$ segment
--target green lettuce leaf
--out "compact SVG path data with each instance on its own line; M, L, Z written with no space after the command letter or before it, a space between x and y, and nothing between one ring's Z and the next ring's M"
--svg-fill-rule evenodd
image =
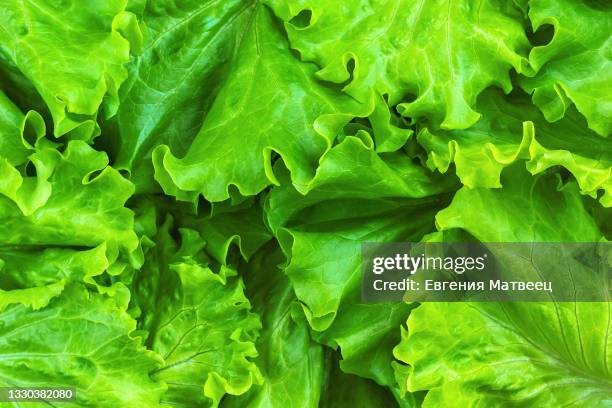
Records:
M153 169L151 163L151 150L161 144L167 144L175 154L183 156L200 128L204 117L218 92L219 85L224 81L235 46L248 22L253 7L247 1L188 1L179 2L169 0L130 5L131 10L139 17L145 39L142 50L127 64L128 78L119 90L120 107L114 121L115 133L109 125L103 128L108 133L102 135L116 151L115 168L129 170L139 192L153 190Z
M596 201L592 199L585 199L585 206L590 215L594 219L605 238L609 241L612 241L612 207L603 207Z
M398 105L398 112L406 117L426 119L435 128L462 129L474 124L481 115L473 109L478 94L491 85L499 86L508 93L512 87L508 71L514 67L519 73L527 63L525 59L528 43L522 25L522 14L511 5L496 0L479 2L438 0L425 2L358 0L339 7L326 0L293 0L288 2L269 0L278 15L284 19L291 46L300 52L302 59L315 62L322 68L316 75L327 81L346 85L342 90L363 102L367 101L372 90L387 96L390 105Z
M129 43L119 31L129 23L130 16L124 12L126 0L99 1L84 7L77 7L74 3L34 1L24 3L13 0L3 0L0 4L0 65L5 60L16 66L33 84L49 108L54 122L54 135L58 137L70 132L73 138L88 140L99 133L99 128L95 120L99 107L104 103L106 115L111 116L117 109L119 87L128 74L123 66L129 59Z
M77 401L12 402L10 406L129 407L367 407L612 406L607 303L511 303L367 303L361 299L361 245L366 242L482 242L565 242L603 242L612 238L612 147L610 139L610 6L599 0L430 0L357 0L339 3L326 0L117 0L78 2L67 0L0 0L0 387L77 387ZM587 266L570 262L543 264L521 260L529 271L541 268L584 278L589 289L601 290L600 279L586 279Z
M139 329L152 333L156 332L161 323L162 314L156 311L161 310L167 310L172 308L174 299L172 295L180 286L180 280L178 275L170 270L170 265L185 260L196 261L207 263L208 259L202 252L205 243L196 231L182 228L179 232L181 239L180 246L171 235L174 225L173 218L168 215L160 226L156 225L159 210L150 202L138 202L137 224L143 224L143 220L147 215L145 211L151 210L154 216L152 229L147 231L150 235L145 235L142 240L145 253L145 263L135 274L131 287L133 295L131 299L133 305L137 311ZM147 339L148 347L153 339L151 335Z
M409 313L411 306L403 304L360 304L360 243L366 241L416 241L434 228L433 217L438 210L447 204L448 197L444 192L454 189L455 179L432 176L401 152L385 154L385 161L360 139L348 136L324 157L306 196L302 196L287 182L272 190L265 207L270 226L277 236L288 261L285 269L310 325L315 330L314 337L325 344L342 350L341 368L345 371L374 379L381 384L389 385L394 383L390 362L393 343L399 339L398 326Z
M548 123L526 96L518 93L505 97L498 90L490 90L482 93L477 105L485 115L477 124L465 130L431 131L427 128L420 130L417 141L428 151L427 166L445 173L454 162L456 173L464 185L472 188L477 187L501 188L500 175L503 169L519 160L527 160L526 167L534 175L554 166L563 166L575 176L583 194L596 198L599 190L603 190L600 200L605 207L612 206L612 144L587 128L582 116L573 108L568 109L566 117L554 123Z
M238 205L229 205L225 203L215 204L212 208L210 214L204 215L181 214L176 221L181 225L196 230L207 240L206 251L214 260L221 264L228 264L233 262L232 246L236 246L241 257L246 261L273 237L264 223L264 217L260 203L254 199L249 199Z
M0 313L0 386L5 387L76 387L76 400L72 402L62 402L63 406L75 407L158 406L164 387L162 383L151 378L148 373L161 365L161 357L142 346L140 338L131 336L137 323L113 300L97 294L89 293L80 285L72 285L65 289L64 295L52 301L47 308L36 311L22 305L14 305Z
M51 147L33 147L23 139L22 145L27 153L34 152L28 156L28 165L15 167L5 158L0 156L0 294L0 310L10 303L21 303L37 308L43 307L70 282L84 282L97 287L102 292L114 293L119 290L125 304L129 296L124 287L117 286L111 277L138 266L142 263L138 238L133 230L133 213L124 206L134 187L115 170L107 166L108 161L105 154L94 150L81 141L71 141L62 153ZM13 156L12 161L23 161ZM105 278L100 277L106 271Z
M453 405L512 406L570 407L607 406L612 402L609 391L611 362L607 352L611 345L608 333L610 316L607 304L571 303L539 304L519 303L482 303L477 305L466 303L430 303L414 311L408 322L410 333L406 343L397 348L396 352L415 367L407 385L409 389L430 389L423 406L432 407Z
M608 356L610 311L607 303L500 303L427 303L414 310L408 321L408 333L394 351L397 358L413 366L406 383L408 391L428 390L423 407L455 405L510 406L606 406L610 404L610 367L612 363ZM549 242L598 241L601 235L596 225L585 209L574 182L562 184L555 174L529 177L521 167L514 166L504 172L504 190L463 189L458 192L450 207L440 212L436 219L439 228L444 231L459 228L484 242Z
M107 155L94 150L81 141L71 141L62 154L54 149L44 148L29 156L37 175L32 176L24 175L5 160L0 161L0 172L3 178L0 185L0 245L42 245L94 247L105 242L113 262L121 252L134 265L138 264L138 240L133 230L133 213L123 206L133 191L133 185L108 165Z
M519 163L507 169L502 175L503 189L488 189L482 188L470 189L465 187L458 191L449 207L436 214L436 224L440 230L463 229L481 242L598 242L601 234L596 224L585 208L575 182L563 183L558 174L546 173L531 177Z
M40 115L32 111L25 116L2 91L0 91L0 157L5 159L10 165L15 166L25 163L29 154L33 153L33 146L45 133L45 125Z
M328 150L340 129L355 116L360 116L353 100L318 83L314 78L315 66L297 61L288 48L287 42L267 7L255 3L252 9L227 77L215 101L203 121L202 127L183 158L179 159L172 155L168 146L161 146L154 151L155 178L163 188L165 193L187 201L194 201L200 193L209 201L221 201L230 197L230 185L244 196L257 194L270 184L278 184L271 165L274 156L279 155L291 172L293 182L300 188L313 177L320 157Z
M329 366L325 385L319 407L326 408L347 407L345 408L360 407L392 407L397 405L390 391L387 389L378 385L370 380L342 372L337 356L330 356L327 362Z
M131 231L129 210L122 208L127 196L121 201L121 190L130 191L130 186L106 176L94 181L94 173L104 168L107 163L104 153L98 153L80 142L71 143L63 155L54 149L54 144L45 139L45 123L38 113L30 111L25 115L0 91L0 170L2 177L0 184L0 212L3 224L0 248L0 311L17 302L36 309L46 306L51 299L59 295L69 282L84 282L106 292L110 291L106 284L95 280L106 271L113 274L119 273L124 267L125 259L111 267L118 255L118 240L123 241L125 255L131 257L137 246L136 238ZM83 222L90 227L97 225L111 231L96 236L96 232L83 227ZM89 235L88 242L82 241L71 227ZM117 209L108 206L112 201L105 196L112 191ZM113 219L119 216L117 221L124 223L113 230ZM74 200L75 208L66 207L64 202ZM77 235L78 241L70 240L70 235ZM113 288L122 291L124 302L126 294L123 289ZM96 210L93 215L89 213L88 208Z
M314 332L313 337L318 341L332 348L340 350L342 358L340 365L341 371L374 380L377 384L389 387L395 387L395 378L392 366L392 350L401 338L397 328L405 321L414 305L404 304L362 304L359 292L356 287L351 287L351 292L345 294L342 303L339 307L335 319L328 329L322 332ZM350 285L354 285L351 280Z
M360 241L390 240L413 237L418 238L433 229L433 217L436 211L446 203L446 195L439 195L455 186L451 179L435 183L422 168L412 163L408 157L402 154L391 154L386 162L356 137L348 137L328 153L323 159L317 175L309 187L311 191L304 197L287 182L272 191L266 205L268 221L289 260L285 270L291 280L299 299L303 302L306 314L312 327L319 331L327 329L334 319L344 293L348 293L359 286L359 261ZM415 222L407 223L401 221L412 217Z
M521 87L533 95L533 103L539 107L548 121L557 121L563 117L569 105L573 103L579 112L585 116L590 128L603 136L611 134L612 101L610 90L612 86L612 65L610 54L612 45L610 35L612 28L612 8L602 2L591 1L547 0L530 0L529 5L529 15L534 31L549 25L553 26L554 34L549 43L535 47L530 51L529 62L536 74L520 78Z
M258 252L249 263L245 276L247 294L253 305L254 309L262 318L262 333L255 344L260 353L255 361L263 376L263 384L253 387L244 395L223 400L223 407L245 407L314 408L319 406L320 396L326 371L323 346L315 342L310 335L310 330L289 280L280 267L285 259L277 244L271 243Z
M179 274L182 292L169 310L157 310L161 315L159 328L152 335L151 347L163 356L165 364L154 372L154 377L168 383L169 388L162 398L162 402L178 406L217 406L226 393L238 395L245 392L255 383L260 382L260 373L250 359L258 355L253 342L261 325L257 316L249 312L250 305L243 293L243 287L240 281L234 278L236 272L223 268L218 275L209 269L195 265L177 264L170 269Z
M30 307L35 310L47 305L51 299L59 295L69 282L84 282L97 286L94 277L103 274L109 267L109 261L106 255L106 245L102 244L97 247L89 250L78 250L66 248L46 248L22 246L10 246L0 245L0 311L10 304L19 303Z
M22 112L35 111L42 115L47 124L52 124L51 115L44 101L30 80L24 76L16 65L10 61L2 58L0 53L0 88L9 98L15 105L19 107Z
M140 318L140 328L148 332L146 346L162 355L164 364L152 373L153 377L168 384L168 389L162 397L161 403L187 407L200 406L218 406L221 399L227 393L237 395L244 393L255 383L260 383L261 375L251 359L257 356L254 342L261 326L258 316L250 312L251 306L244 294L242 281L237 278L234 270L224 266L216 273L196 262L207 262L199 253L205 244L194 230L180 229L181 244L177 246L170 234L173 219L167 218L165 223L159 228L154 247L147 252L145 265L137 274L133 288L138 308L143 312Z

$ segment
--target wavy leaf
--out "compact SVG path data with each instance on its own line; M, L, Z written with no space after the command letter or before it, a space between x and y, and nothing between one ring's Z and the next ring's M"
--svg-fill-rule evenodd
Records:
M366 241L417 240L433 229L433 215L448 201L444 191L452 190L455 185L453 179L436 179L437 183L419 166L402 153L390 153L382 160L372 149L355 137L348 137L326 154L305 198L286 183L272 191L266 205L268 221L288 259L285 269L317 340L342 351L341 368L345 371L374 379L381 384L390 385L394 382L391 366L391 348L400 335L395 329L410 311L411 306L402 304L360 304L360 243Z
M388 96L389 104L396 105L400 114L412 118L425 118L434 128L463 129L475 123L482 115L473 109L477 97L487 86L496 85L509 92L512 87L508 73L512 67L522 72L528 43L522 25L520 12L504 2L487 0L478 3L442 0L418 2L400 0L354 1L341 7L330 7L328 0L294 0L287 2L269 0L277 14L285 20L291 46L299 51L303 60L316 62L322 69L316 74L321 78L334 83L345 84L344 91L363 102L367 101L372 91ZM312 15L308 21L298 20L304 12ZM350 70L349 60L354 67Z
M0 246L0 311L10 304L19 303L30 307L35 310L47 305L51 299L59 295L67 284L74 282L81 282L96 285L95 277L100 275L108 269L110 265L106 255L106 246L102 244L95 248L81 251L67 248L37 248L13 246Z
M193 201L201 193L208 201L221 201L230 197L229 188L233 186L244 196L257 194L270 184L278 184L271 166L273 156L278 154L292 173L293 182L299 187L307 183L314 175L319 159L329 148L342 126L354 117L355 103L349 98L343 97L316 82L313 76L315 69L312 64L299 63L290 52L286 41L266 6L254 5L226 81L205 118L200 131L182 159L174 157L167 146L158 147L154 153L155 177L166 193L187 201Z
M527 160L527 169L533 174L538 174L553 166L563 166L575 176L583 194L596 197L599 190L603 190L600 200L605 207L612 206L612 144L587 128L582 117L574 108L569 109L565 118L554 123L548 123L524 95L516 94L506 98L495 89L482 94L477 105L487 114L477 124L465 130L443 131L431 131L426 128L418 132L418 141L428 152L427 166L445 173L454 162L456 172L463 184L469 187L501 188L500 175L503 169L518 161Z
M113 262L121 251L134 265L138 264L138 240L132 229L133 213L123 205L133 192L133 186L115 170L107 166L108 160L105 154L94 150L81 141L71 141L63 153L47 148L41 149L29 157L37 172L35 176L23 176L19 171L4 160L0 161L0 172L4 175L0 187L0 237L0 245L44 245L94 247L105 242Z
M197 133L207 112L227 74L229 61L250 14L251 6L247 1L183 1L165 0L153 2L134 3L128 6L141 20L145 38L143 47L127 66L129 76L118 92L120 103L117 116L113 118L113 123L102 127L106 133L101 135L116 152L115 167L129 171L138 191L154 191L158 186L154 185L151 152L158 145L166 143L175 154L184 155Z
M535 72L532 77L520 78L521 87L533 95L533 102L540 108L547 120L553 122L563 118L570 103L575 104L577 110L585 116L590 128L603 136L611 134L612 101L609 91L612 87L612 64L610 57L612 42L610 35L612 28L612 8L602 2L590 1L575 2L571 1L531 0L529 4L529 15L534 31L549 25L554 26L554 35L548 44L534 47L529 56L529 61Z
M261 352L255 361L262 373L263 383L250 389L245 395L225 399L222 407L247 407L314 408L319 406L320 396L326 371L323 346L315 342L310 335L310 329L297 300L290 282L279 266L285 259L277 245L269 244L256 254L249 263L245 278L248 295L256 312L262 317L262 335L257 339L256 347Z
M395 350L396 357L413 367L406 384L409 391L429 390L423 403L424 407L455 405L510 406L605 406L610 404L610 366L612 362L608 356L610 311L607 303L554 302L542 303L484 303L426 303L414 311L408 320L408 333ZM599 240L601 235L593 220L586 212L574 183L560 184L554 175L530 177L519 167L515 166L504 172L505 186L503 190L463 189L458 192L450 207L440 212L436 219L440 229L444 231L459 228L484 242L590 242Z
M128 75L123 65L129 60L129 43L119 31L130 17L124 13L126 0L97 1L86 7L77 7L75 2L46 2L38 0L23 2L12 0L3 0L0 5L0 64L3 58L15 65L33 84L49 108L54 121L54 135L58 137L71 132L71 138L88 140L99 134L99 127L95 121L98 110L104 101L106 116L112 116L117 110L117 95L119 87Z
M131 335L135 328L135 321L113 300L100 295L88 293L82 286L72 285L65 290L65 295L52 301L47 308L34 311L23 305L12 306L0 313L0 384L4 387L76 387L76 400L61 403L71 407L96 406L106 407L117 406L141 406L154 407L159 406L159 400L164 387L162 383L151 379L148 372L162 364L159 356L143 347L140 338Z
M155 248L148 251L145 264L135 279L134 292L138 307L144 312L140 318L140 327L148 332L147 346L162 355L164 364L153 372L153 378L167 383L169 387L162 397L162 403L188 407L195 406L218 406L221 399L225 394L241 395L254 384L260 382L260 372L251 360L258 355L254 343L261 326L258 316L250 312L251 306L243 292L244 288L235 271L223 266L217 274L207 267L200 266L196 261L206 261L199 254L204 244L196 231L181 229L181 246L177 245L170 235L171 221L169 217L158 231Z

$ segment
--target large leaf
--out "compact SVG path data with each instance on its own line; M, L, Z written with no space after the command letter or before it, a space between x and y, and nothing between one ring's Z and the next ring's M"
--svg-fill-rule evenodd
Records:
M409 333L395 350L396 356L413 367L406 384L409 391L429 390L423 405L433 407L450 405L515 406L607 406L611 403L610 392L612 381L610 370L612 363L607 350L611 346L609 337L610 311L608 303L426 303L414 311L408 321ZM528 177L518 166L506 173L505 188L501 190L463 189L458 193L450 207L438 214L437 223L441 229L461 228L484 242L597 241L601 236L595 224L585 210L575 185L571 183L564 186L555 182L555 176Z
M528 160L526 164L531 174L539 173L553 166L563 166L574 175L583 193L595 197L600 189L605 193L599 198L604 206L612 206L612 143L607 139L603 139L594 132L587 129L583 119L575 109L570 108L565 118L554 123L548 123L525 95L519 93L506 97L496 90L489 90L481 95L477 106L487 114L476 125L464 130L447 131L423 129L418 135L418 141L428 152L427 166L445 173L454 162L456 172L463 184L469 187L501 188L500 175L503 169L518 160Z
M253 342L260 326L257 316L249 312L250 305L243 293L243 286L229 269L224 269L218 274L196 265L178 264L171 269L179 275L181 282L181 293L169 309L157 311L161 314L159 328L152 336L151 348L162 355L166 364L154 372L154 377L169 383L169 388L161 402L179 406L217 406L226 393L238 395L244 393L255 383L260 382L260 373L250 359L257 355Z
M10 163L24 160L15 155L7 159L0 155L0 172L2 179L0 183L0 310L10 303L20 303L37 308L44 306L62 291L67 283L75 281L91 284L106 292L114 283L107 275L101 280L94 279L105 271L115 276L128 268L139 266L142 262L138 239L133 230L133 214L123 206L133 190L132 185L114 170L108 167L106 155L95 151L79 140L70 142L63 154L44 143L37 143L36 149L17 133L6 137L19 138L25 153L30 153L28 166L15 167ZM124 288L117 286L112 291L121 290L123 302L127 302L129 295ZM33 170L37 173L29 177L28 172ZM24 125L27 117L21 120Z
M289 259L286 272L291 280L298 297L304 304L306 315L315 330L326 330L333 321L344 294L349 293L358 287L359 277L360 242L413 238L418 239L433 228L432 220L437 208L445 203L445 196L426 197L444 192L453 186L452 181L435 184L419 166L413 164L407 156L399 153L388 157L389 164L383 160L360 140L349 136L326 155L310 188L310 193L304 197L288 184L273 190L266 205L268 220Z
M139 190L150 190L153 172L150 160L152 148L166 143L174 153L183 156L201 126L203 119L218 91L219 86L224 80L230 59L252 12L250 2L238 1L180 1L166 0L153 2L135 2L131 6L141 21L145 37L143 48L139 54L132 59L127 67L129 74L119 93L120 104L116 121L115 149L117 150L116 167L130 171ZM110 125L105 130L111 131Z
M136 266L139 260L137 256L138 240L133 230L133 213L123 206L133 191L133 186L115 170L107 166L108 160L105 154L94 150L81 141L71 141L63 153L51 148L42 148L28 158L37 172L35 176L24 175L4 159L0 159L0 173L3 177L0 186L0 245L44 245L94 247L105 242L113 262L121 252Z
M148 373L161 365L161 358L143 347L140 338L131 335L135 328L135 321L112 299L89 293L82 286L69 286L63 296L51 302L49 306L36 312L23 305L12 306L0 313L0 385L4 387L76 387L76 400L72 402L62 402L62 406L77 407L158 406L163 387L162 383L151 379Z
M430 303L416 310L409 319L410 337L395 351L415 367L408 385L410 389L430 389L423 406L432 407L454 405L463 406L473 404L485 406L602 407L612 404L610 371L612 364L608 350L612 347L609 336L610 313L607 304L571 303L543 304L511 303L453 304L443 303Z
M357 136L349 136L336 146L322 159L315 178L305 186L306 194L301 193L287 184L274 188L271 193L265 208L269 224L274 232L281 226L286 224L293 218L299 218L308 207L318 204L325 210L326 201L331 205L339 201L350 205L350 200L355 200L354 208L359 212L372 215L384 212L385 207L394 208L393 198L401 198L418 199L451 191L458 187L454 177L434 175L416 163L404 152L377 154L373 148L371 137L360 131ZM334 213L330 207L327 211L332 220L335 216L341 220L346 216L342 213ZM279 165L276 170L280 172Z
M325 366L323 346L312 340L308 324L296 298L289 280L279 267L284 259L278 245L270 244L257 253L249 264L246 278L247 292L256 312L262 316L262 334L255 345L261 353L255 361L262 373L263 384L254 387L242 396L230 398L224 401L223 407L246 407L313 408L318 407L325 374Z
M313 76L315 69L313 65L298 62L288 48L287 42L268 9L256 3L250 12L250 16L226 80L206 117L196 138L182 159L174 157L167 146L160 146L154 153L155 177L166 193L191 202L201 193L208 201L221 201L229 197L230 186L234 186L243 196L257 194L270 184L278 183L271 167L273 156L278 154L292 173L292 179L299 187L307 183L314 175L319 159L329 148L338 132L355 115L353 101L317 83Z
M130 24L131 16L124 12L126 0L95 1L82 8L71 2L49 2L37 0L22 2L11 0L3 0L0 4L0 64L12 63L31 81L48 106L53 118L55 137L74 131L74 137L87 139L98 134L99 130L95 120L100 105L105 101L106 115L113 115L117 108L117 95L119 87L128 74L123 66L129 60L129 43L119 31Z
M164 358L164 365L153 372L154 378L165 382L170 386L162 398L162 403L186 407L217 406L226 393L238 395L247 391L253 383L260 381L260 373L250 359L257 355L254 345L260 326L259 318L249 311L251 307L243 292L243 284L236 276L236 271L223 266L218 273L199 265L196 260L204 261L199 253L204 244L195 231L181 229L181 246L177 245L170 235L171 221L169 217L159 230L155 240L156 246L147 253L146 262L136 279L134 288L137 304L144 312L140 318L141 328L149 332L146 344Z
M45 124L40 115L33 111L23 114L4 94L0 93L0 218L2 222L0 229L0 311L10 304L19 303L37 309L47 305L51 299L59 295L69 282L86 282L104 292L115 293L120 289L122 297L115 300L124 304L129 296L124 288L117 287L109 289L113 284L108 278L98 279L105 270L114 275L123 271L128 260L135 266L139 264L138 241L132 230L132 213L123 206L132 191L132 186L115 171L106 167L106 155L95 151L81 142L70 142L63 154L56 150L54 144L44 138Z
M547 120L556 121L563 117L570 103L574 103L577 109L586 117L589 127L605 137L612 132L612 98L609 93L612 86L612 64L610 57L612 42L610 34L612 30L612 9L608 3L594 1L546 0L531 0L529 4L529 15L534 31L550 25L554 26L554 34L549 44L534 47L529 56L530 63L536 73L532 78L521 78L521 83L524 89L533 94L533 101L542 111Z
M543 174L532 177L525 171L519 163L505 171L502 177L503 189L487 189L483 188L471 189L465 187L458 191L449 207L438 213L436 217L436 225L442 230L457 228L463 229L482 242L597 242L601 235L597 226L585 209L575 182L563 184L557 173Z
M294 0L287 2L269 0L276 12L287 22L286 27L292 47L299 51L303 59L316 62L323 68L317 73L320 78L337 83L348 83L343 90L365 103L373 89L381 95L387 95L390 105L400 104L397 110L404 116L427 119L433 126L448 129L465 128L476 122L481 115L473 109L479 93L490 85L496 85L508 92L512 87L508 73L513 67L520 72L526 63L522 55L526 55L528 44L522 25L520 12L503 1L489 0L478 2L441 0L418 2L401 0L353 1L340 7L327 0ZM308 22L300 18L305 13L312 14ZM350 60L354 68L351 73L347 68ZM413 95L414 101L406 100Z
M385 156L386 162L361 140L354 137L348 137L324 157L308 194L304 197L287 183L272 191L266 206L269 222L289 260L285 269L310 324L315 331L314 338L334 348L341 347L343 359L341 365L343 370L371 378L382 384L394 383L390 364L392 343L398 339L397 325L409 314L410 306L402 304L360 304L360 244L364 241L418 240L433 229L433 218L436 211L447 203L447 196L442 193L454 187L454 179L432 178L419 166L415 164L403 153L390 153Z

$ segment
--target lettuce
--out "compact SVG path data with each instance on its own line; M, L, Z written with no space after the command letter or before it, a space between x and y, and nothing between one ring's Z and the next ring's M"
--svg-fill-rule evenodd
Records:
M131 14L125 11L126 0L99 1L89 7L82 7L75 11L71 5L58 2L33 1L24 4L16 1L6 0L1 3L3 11L0 15L0 21L3 29L0 33L0 53L4 64L12 64L28 79L44 101L52 117L54 126L53 134L57 137L70 133L71 137L88 140L99 133L99 127L95 120L99 109L103 106L105 115L113 116L118 106L118 89L127 76L125 65L129 60L130 43L122 29L130 25Z
M496 406L516 405L553 407L565 404L587 406L607 406L611 400L607 389L610 379L610 360L606 352L612 344L608 334L609 312L608 302L484 303L429 303L421 306L408 318L408 331L395 349L395 354L400 361L410 364L414 368L407 380L407 390L429 390L423 406L445 406L450 404ZM533 179L521 175L526 170L513 166L503 189L495 191L484 189L460 190L449 207L438 214L437 221L442 231L458 228L468 232L481 241L549 242L595 241L602 236L599 228L583 207L575 181L559 186L556 175L541 176ZM466 206L481 210L481 216L475 217L464 210ZM494 219L499 219L494 230L488 225ZM461 318L448 319L449 314L455 314ZM444 322L445 330L439 330L439 322ZM573 220L569 224L560 220Z
M166 385L151 378L149 372L156 369L161 363L160 357L143 346L141 338L134 335L136 321L126 312L125 305L117 305L115 299L89 292L83 286L75 285L67 287L62 296L54 300L45 309L33 310L28 306L19 304L8 307L0 313L2 324L1 332L2 356L0 370L2 377L0 383L4 387L75 387L80 394L73 405L88 406L156 406Z
M549 43L534 47L529 54L530 66L534 69L532 73L521 79L521 87L531 94L534 103L543 113L547 120L554 122L564 117L568 106L573 103L586 119L589 127L602 136L607 136L611 131L609 117L610 103L607 90L612 86L612 75L610 70L609 45L610 24L608 20L610 10L602 4L590 3L554 2L545 0L530 2L529 18L534 31L541 29L546 25L553 25L554 34Z
M264 0L190 0L28 1L0 0L0 387L71 387L76 399L56 403L69 407L267 407L610 406L611 369L608 303L551 302L541 303L363 303L360 296L362 242L605 242L612 239L612 178L610 41L612 8L604 2L581 0L390 1ZM36 401L31 406L48 406L56 401Z

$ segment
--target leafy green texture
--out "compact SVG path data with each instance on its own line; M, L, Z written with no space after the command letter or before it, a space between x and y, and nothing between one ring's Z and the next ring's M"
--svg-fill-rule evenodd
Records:
M79 7L74 2L52 2L34 1L22 2L7 0L0 3L0 63L4 60L13 64L30 80L47 105L55 123L54 135L58 137L72 131L77 138L86 139L99 133L95 118L101 104L105 101L107 115L115 114L118 104L117 94L120 85L128 75L123 65L129 59L129 42L118 31L126 25L130 17L124 11L126 0L97 1L85 7Z
M326 0L298 0L286 2L271 0L273 6L286 21L287 32L292 46L298 50L303 59L316 62L322 69L316 74L324 80L337 83L349 82L343 90L363 101L372 90L387 96L392 106L399 103L398 110L402 115L413 118L427 118L434 126L448 129L465 128L475 123L481 115L473 109L478 94L490 85L496 85L508 92L512 87L508 74L512 66L520 72L526 63L524 56L528 43L521 23L519 11L502 1L486 1L478 2L438 0L425 2L413 2L400 0L366 1L355 1L340 7L330 7ZM291 18L307 11L312 15L308 24L293 24ZM350 60L354 68L350 73L347 67ZM415 96L413 101L405 101L407 95Z
M407 384L408 391L429 390L423 406L445 406L449 404L496 406L514 405L535 406L605 406L609 404L610 362L607 351L611 345L608 333L610 312L607 303L555 303L485 303L469 304L429 303L418 308L408 319L409 333L395 350L396 355L414 367ZM599 230L584 208L574 183L557 188L553 176L521 177L514 167L503 190L460 190L449 208L439 213L437 222L441 229L461 228L484 242L502 241L527 242L550 241L554 242L597 241L601 236ZM480 212L479 218L466 213L466 206ZM486 225L497 218L495 231ZM458 318L447 319L451 312ZM443 323L446 330L436 329Z
M249 272L247 276L247 293L252 300L255 311L262 316L262 334L255 345L262 352L256 361L262 372L264 379L263 384L253 388L244 396L230 399L223 405L230 407L317 407L320 400L320 395L326 372L326 367L323 346L317 343L311 338L308 324L300 308L289 280L279 267L284 260L279 248L268 246L261 250L249 264Z
M106 166L108 162L105 154L94 150L81 141L71 141L62 154L43 139L33 147L25 140L24 133L6 134L6 141L21 140L21 152L31 155L26 158L14 155L0 156L0 172L3 178L0 184L0 271L0 309L10 303L22 303L37 308L44 306L62 291L67 282L77 281L99 286L93 277L106 273L116 275L130 268L139 266L142 261L137 237L133 230L133 216L131 211L123 207L132 190L132 185L115 170ZM40 118L34 115L21 118L20 126L27 126L28 119L39 125ZM35 170L36 175L28 176L28 166ZM20 150L6 147L6 151L16 153ZM27 159L29 165L21 166ZM101 287L111 285L102 282ZM20 166L14 167L11 162Z
M392 382L390 351L397 334L396 328L410 310L410 305L361 305L359 300L360 276L360 241L416 240L433 229L433 217L437 209L446 204L447 199L443 192L454 185L453 180L432 178L403 154L390 154L386 163L359 138L349 137L332 149L323 159L317 175L310 186L311 192L303 199L295 189L282 186L272 192L267 203L268 222L277 234L288 261L285 271L292 283L296 294L313 329L318 331L314 337L328 346L341 348L343 358L341 365L346 371L354 372L387 384ZM402 222L407 219L419 219L412 223ZM364 359L370 361L368 365L363 364Z
M168 218L158 231L156 239L156 247L151 250L136 282L139 307L143 310L141 327L148 331L147 345L163 357L164 365L152 372L154 378L164 381L170 387L160 402L177 406L217 406L225 393L242 394L260 377L258 369L249 359L257 355L253 342L257 335L260 323L256 315L249 312L251 306L243 293L243 287L234 270L224 267L216 274L196 261L206 262L205 258L194 259L205 244L194 230L181 229L181 245L179 248L168 232L172 221Z
M220 205L213 207L210 215L203 217L190 214L183 215L179 220L181 224L197 230L202 236L207 237L206 252L219 263L226 264L231 261L232 252L231 248L235 246L239 249L240 256L247 260L272 237L269 231L263 223L263 214L260 206L251 200L247 200L239 205L231 206Z
M477 404L488 406L603 406L610 404L610 360L606 352L611 345L607 332L609 316L607 306L587 303L530 304L455 304L439 303L425 305L415 311L409 321L410 336L407 340L407 345L398 347L397 352L408 357L408 361L416 367L408 383L410 389L430 389L423 406L436 406ZM456 314L459 319L447 319L448 313ZM444 323L445 331L435 330Z
M101 275L110 265L105 253L107 247L103 244L95 248L81 251L65 248L49 248L43 249L23 247L7 246L0 247L0 309L4 309L8 304L19 303L30 306L35 309L45 306L54 297L60 294L68 282L86 282L96 285L96 281L92 277Z
M76 400L65 406L157 406L163 387L162 383L152 380L148 375L148 371L160 366L160 358L154 353L145 349L140 338L132 336L136 323L128 314L111 299L105 299L100 295L90 294L81 286L70 286L62 298L54 301L45 309L36 312L23 305L13 306L0 313L0 342L1 346L0 382L1 386L43 387L53 384L57 387L76 387Z
M314 66L297 62L287 48L287 43L265 6L255 6L238 48L228 78L203 122L199 133L183 159L178 159L171 154L167 146L158 148L153 156L157 179L167 193L186 200L194 200L200 192L209 201L221 201L229 197L229 185L235 186L242 195L250 195L258 193L270 184L279 184L271 168L272 154L279 154L290 170L297 185L305 185L313 177L319 159L329 147L337 131L353 117L350 110L353 106L350 99L333 93L314 80Z
M328 374L324 392L320 402L320 407L372 407L393 406L395 402L390 391L377 385L372 381L353 375L343 373L340 369L337 364L333 364Z
M454 162L456 172L463 184L469 187L501 188L500 175L503 169L520 159L527 160L526 166L532 174L536 174L554 166L563 166L574 175L583 193L596 197L599 189L604 191L600 199L602 204L607 207L612 206L612 144L586 128L584 121L576 110L570 108L565 118L555 123L548 123L529 102L525 96L520 94L504 97L494 90L483 94L479 100L479 104L488 114L474 126L466 130L440 131L433 132L426 128L421 131L418 136L419 143L428 150L427 166L445 173Z
M528 92L533 93L533 101L542 111L547 120L554 121L561 119L572 102L586 118L590 128L603 136L609 135L612 131L611 123L612 107L609 96L612 85L612 63L610 59L612 23L612 8L602 2L584 2L533 0L530 4L529 15L534 31L542 28L546 25L553 25L554 35L548 44L535 47L530 52L529 61L536 73L532 78L526 77L521 79L521 84Z
M179 275L182 286L182 296L180 300L171 304L171 308L166 311L158 311L160 323L150 346L164 357L165 365L154 372L154 378L159 378L169 384L169 389L161 402L187 406L206 404L216 407L225 393L240 394L248 390L253 383L259 381L259 371L247 358L258 355L252 341L259 326L258 318L249 312L250 305L244 296L242 286L234 279L228 283L227 279L236 274L229 270L224 270L219 274L195 265L178 264L173 268ZM203 389L203 396L193 392L194 389Z
M132 4L133 10L140 18L145 38L143 49L133 58L128 66L129 74L125 84L120 89L121 104L116 117L115 143L117 152L116 166L130 171L135 178L140 189L152 189L151 150L158 145L166 143L175 154L183 156L201 126L202 120L218 92L219 83L225 79L234 47L252 12L248 3L233 0L224 2L216 1L194 1L184 2L168 1L146 2L142 5ZM176 116L180 111L180 121Z
M551 173L530 178L527 172L519 166L513 166L505 175L503 181L505 188L500 190L463 188L457 192L450 206L437 214L436 223L441 230L457 228L463 229L482 242L597 242L601 236L595 222L588 214L578 193L576 183L572 182L564 185L558 175ZM496 225L493 230L489 225Z
M132 212L122 206L133 191L133 186L111 167L107 167L108 159L104 153L97 152L81 141L71 141L63 154L53 149L42 149L29 156L30 163L36 170L36 176L24 175L4 160L0 168L3 178L0 188L0 217L2 221L0 229L0 245L45 245L94 246L106 243L112 257L116 258L120 252L137 264L135 253L138 247L137 235L132 231L133 217Z
M297 408L306 407L509 407L611 406L608 303L480 303L365 303L361 297L363 242L604 242L612 239L612 145L610 141L612 7L601 0L390 0L335 2L327 0L116 0L80 2L68 0L0 0L0 387L75 387L76 401L11 402L12 406Z
M35 112L31 112L25 115L12 102L5 94L0 91L0 136L0 154L9 164L14 166L26 162L28 154L32 152L33 147L31 143L35 143L40 137L44 136L45 130L45 126L41 117Z

